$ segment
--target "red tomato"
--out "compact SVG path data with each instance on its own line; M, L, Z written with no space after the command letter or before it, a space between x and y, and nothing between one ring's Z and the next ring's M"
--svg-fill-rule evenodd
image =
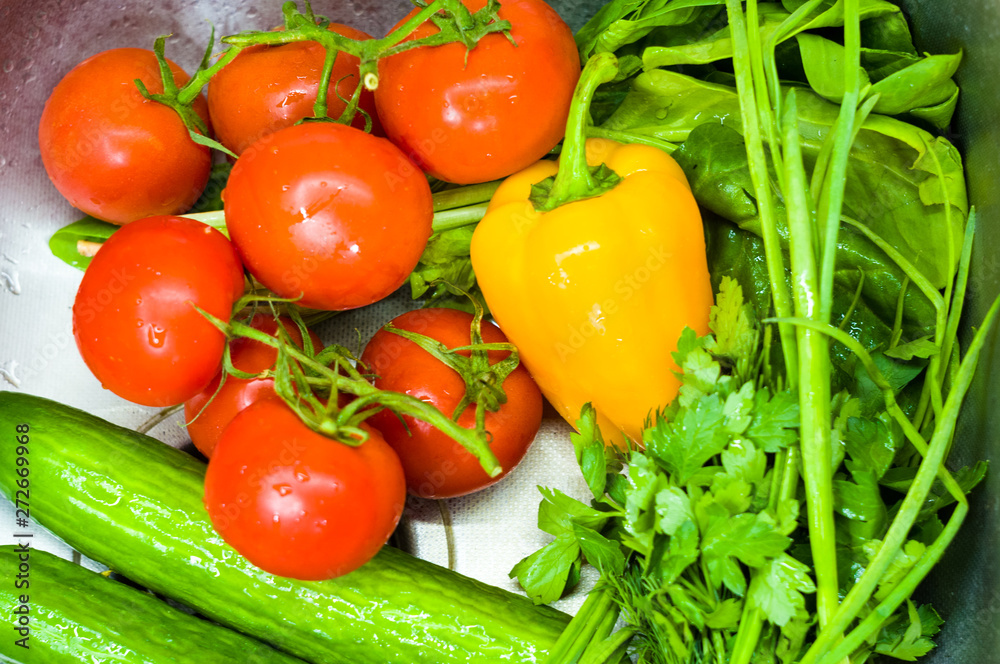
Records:
M504 473L495 478L488 477L474 456L458 443L432 426L408 416L404 416L405 426L395 414L384 410L367 420L378 429L401 458L409 493L427 498L450 498L476 491L495 483L519 463L536 435L542 417L542 398L539 389L523 365L519 365L502 384L508 400L498 411L486 413L485 424L491 435L491 448L503 468ZM464 382L457 373L411 341L381 329L365 347L361 360L376 377L374 385L380 389L406 393L430 403L450 417L466 392ZM426 308L405 313L391 321L395 327L423 334L453 348L470 344L472 316L465 312L442 308ZM495 326L486 322L481 329L485 343L507 342L506 336ZM458 420L461 425L471 429L475 426L475 405L468 407ZM491 365L507 356L504 351L490 351Z
M220 232L196 221L181 217L161 216L139 220L120 229L105 242L84 273L73 307L73 324L77 345L86 364L105 388L130 401L149 406L169 406L183 402L201 391L219 371L226 337L195 309L194 305L227 322L234 303L243 293L243 271L233 246Z
M261 569L277 575L308 580L330 579L353 571L375 555L394 530L405 504L405 484L398 458L375 430L363 445L352 447L327 438L307 428L289 407L277 398L259 400L241 413L228 425L210 462L205 480L205 504L214 527L230 545Z
M224 193L225 214L231 237L248 269L265 287L284 297L301 298L301 306L325 310L343 310L367 305L384 298L404 283L420 258L431 232L433 205L430 188L422 172L389 141L343 125L325 122L298 125L280 130L253 144L236 162Z
M563 138L570 101L580 73L580 62L572 31L553 9L540 0L504 0L498 17L510 21L515 47L501 32L485 36L469 54L461 43L412 49L380 61L380 83L375 95L378 112L387 136L433 177L465 185L508 176L543 157ZM429 21L416 30L409 39L435 34L438 29ZM464 4L472 11L482 8L487 0L464 0Z
M263 398L275 395L273 378L240 379L229 375L219 390L220 374L201 392L185 402L185 415L188 433L197 449L207 457L211 456L225 428L236 415L251 404ZM274 368L278 350L243 336L230 341L230 356L234 367L244 372L257 374ZM277 323L270 314L256 314L250 323L251 327L276 337ZM302 348L302 337L297 325L289 318L281 317L282 324L295 344ZM324 346L318 336L310 330L314 351L318 352Z
M325 58L325 49L317 42L295 42L277 46L257 45L246 48L238 56L211 79L208 88L208 105L217 139L237 155L260 138L312 115ZM331 83L328 93L328 117L338 118L347 105L339 98L350 99L358 83L358 59L346 53L339 52L329 79ZM382 133L376 112L373 93L364 90L358 105L372 117L372 133ZM354 40L372 39L370 35L345 25L331 23L329 29ZM364 129L364 117L359 112L352 125Z
M44 167L56 188L74 206L93 217L120 224L151 216L184 212L195 202L204 188L210 172L211 158L209 149L193 142L178 115L168 106L144 99L132 81L140 78L151 93L163 93L163 87L155 55L146 49L120 48L100 53L79 64L58 83L44 107L39 126L39 140ZM208 122L207 103L199 96L194 107L201 117ZM189 78L178 66L169 63L179 86Z

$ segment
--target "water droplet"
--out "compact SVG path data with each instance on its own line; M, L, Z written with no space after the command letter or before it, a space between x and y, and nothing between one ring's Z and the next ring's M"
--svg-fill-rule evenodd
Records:
M15 66L14 61L9 59L4 62L2 68L4 73L9 73L13 71Z
M295 477L298 482L302 483L309 482L310 478L309 474L304 470L300 469L296 469Z
M667 118L669 114L669 108L661 108L656 111L655 116L657 119L662 120Z
M280 522L280 515L278 514L274 514L272 518L274 524L275 522L276 524Z
M21 285L20 287L18 276L16 272L0 272L0 280L9 292L15 295L19 295L21 292Z
M16 360L9 360L5 367L0 367L0 375L3 379L14 387L19 388L21 384L20 379L15 374L17 364Z
M255 8L250 8L246 13L247 19L251 19L255 18L258 14L258 10Z
M2 167L6 165L7 161L6 157L0 155L0 167Z
M145 325L144 324L143 320L139 319L137 319L136 323L136 327L139 328L143 327Z
M283 484L275 484L272 488L279 493L280 496L286 496L292 493L292 487L288 484L281 483ZM277 522L277 514L275 518Z
M155 348L162 348L165 342L166 332L162 327L155 325L150 325L148 331L148 340L151 346Z

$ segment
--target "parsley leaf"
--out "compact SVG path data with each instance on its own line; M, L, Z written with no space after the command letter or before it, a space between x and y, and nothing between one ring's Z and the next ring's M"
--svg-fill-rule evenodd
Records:
M574 432L570 437L574 447L577 461L581 468L585 480L593 495L599 498L604 494L606 486L608 467L606 448L597 423L597 416L596 411L591 404L587 403L583 407L580 417L576 425L579 433Z
M749 590L748 601L754 606L761 609L772 623L783 627L796 615L805 610L805 600L803 593L815 593L815 586L810 576L810 570L806 565L786 554L782 554L765 562L754 577Z
M781 533L773 519L767 513L730 515L716 505L716 510L709 510L707 527L703 530L702 555L713 584L717 588L723 584L736 595L743 596L746 591L745 577L736 563L737 559L750 567L758 568L766 564L769 558L776 557L785 551L791 543L791 539Z
M716 302L710 311L709 326L714 334L714 341L707 347L716 357L726 360L728 364L735 367L735 375L742 381L750 378L751 368L756 360L759 336L749 304L745 303L741 287L735 279L723 276Z
M773 453L789 446L797 440L799 421L799 406L797 396L790 391L781 391L772 396L767 389L759 389L754 398L754 414L752 422L746 432L747 437L766 452Z
M682 485L711 458L721 453L729 443L729 436L724 428L725 414L722 400L716 393L700 397L688 407L679 412L672 422L658 416L655 426L645 430L643 439L648 450L660 460L672 475L675 484Z
M509 577L516 578L531 599L537 604L548 604L560 598L567 588L575 584L578 573L581 549L573 533L565 533L560 535L552 542L518 562L510 572ZM575 579L573 573L574 567L578 570Z

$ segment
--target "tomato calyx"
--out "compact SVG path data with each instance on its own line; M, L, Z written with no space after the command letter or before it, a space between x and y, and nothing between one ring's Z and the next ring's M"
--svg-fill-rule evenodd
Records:
M469 345L451 348L431 337L415 332L397 328L390 322L383 329L411 341L459 374L465 384L465 393L450 416L456 422L469 406L476 405L476 430L485 430L485 412L497 412L507 401L507 396L502 387L508 376L516 369L520 362L517 348L511 343L484 343L481 331L481 327L484 310L477 300L468 293L464 293L473 304L474 312ZM507 357L495 363L490 364L489 351L508 351Z
M342 444L358 446L368 440L369 432L362 424L367 418L385 409L426 422L458 442L477 458L485 472L492 478L504 471L490 448L484 428L470 429L463 427L430 404L410 395L376 389L356 367L357 358L348 348L333 344L317 353L308 338L308 330L296 307L288 306L288 314L303 335L304 347L300 348L293 343L284 327L279 324L273 336L251 326L252 312L257 304L272 306L278 303L292 304L288 299L250 293L234 305L234 311L241 311L250 307L251 315L243 321L234 317L228 323L198 308L201 314L226 335L229 340L240 336L277 349L274 369L257 374L249 374L234 367L227 349L223 359L223 382L227 374L239 378L273 378L275 392L310 429ZM341 394L354 397L342 405Z
M165 43L168 35L161 35L155 40L153 50L159 65L164 92L159 94L150 93L140 79L135 79L134 83L144 98L169 106L178 114L187 129L193 142L221 151L235 158L235 154L216 141L210 138L208 126L194 110L193 103L211 76L235 58L241 49L230 49L216 65L209 66L213 46L215 42L215 29L212 25L208 46L197 69L188 81L183 87L179 87L165 57Z
M453 42L461 42L470 50L486 35L499 32L509 35L510 23L499 19L497 15L500 8L499 0L490 0L484 8L474 13L469 11L460 0L435 0L429 3L422 0L412 0L421 10L398 29L383 38L360 41L348 38L326 29L328 18L314 15L310 4L305 0L306 12L300 12L294 1L286 2L282 8L285 19L285 30L278 32L247 32L225 37L221 40L232 47L242 48L256 44L278 45L299 41L313 41L322 45L327 53L323 75L328 75L338 52L346 52L360 59L361 85L370 90L376 90L379 81L377 67L378 60L413 48L424 46L437 46ZM403 41L426 20L431 20L439 28L439 32L420 39ZM324 106L329 82L327 78L322 78L317 98L317 107ZM315 117L322 118L326 114L317 112Z
M411 42L404 48L394 50L384 55L388 56L418 45L429 46L443 45L457 40L466 46L466 54L475 47L479 40L489 34L501 31L515 47L516 43L509 32L511 26L509 21L502 21L497 17L501 4L498 0L488 0L485 6L473 13L459 1L444 3L448 5L444 13L433 14L430 19L440 32L424 39ZM420 7L428 7L428 3L418 0L414 0L414 4ZM409 26L409 22L398 31L404 33L400 39L410 32L405 29ZM448 34L453 28L457 33L457 39L449 38Z
M591 57L585 66L573 95L557 174L533 185L529 199L538 212L547 212L567 203L599 196L616 187L622 179L603 163L595 167L588 166L586 155L586 133L590 104L596 90L602 84L612 81L618 73L618 62L613 53L601 53Z

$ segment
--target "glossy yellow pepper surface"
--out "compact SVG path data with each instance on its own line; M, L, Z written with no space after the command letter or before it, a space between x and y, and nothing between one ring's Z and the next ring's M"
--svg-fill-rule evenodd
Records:
M491 312L510 340L516 345L525 364L547 398L567 421L575 423L585 402L593 403L606 444L641 444L641 432L647 419L676 396L680 383L674 373L678 369L671 355L684 328L691 327L700 335L707 333L712 296L701 215L683 172L670 156L655 147L622 144L599 138L586 141L586 161L592 167L603 163L621 178L610 190L539 213L530 199L533 185L557 173L557 163L544 160L508 178L498 189L474 234L471 249L473 267Z

